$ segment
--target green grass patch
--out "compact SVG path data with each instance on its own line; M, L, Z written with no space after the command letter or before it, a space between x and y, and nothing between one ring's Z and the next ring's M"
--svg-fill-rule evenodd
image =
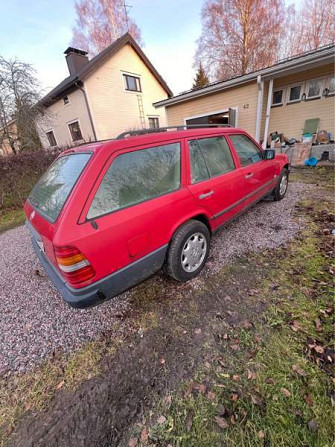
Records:
M321 186L326 189L332 190L334 186L334 166L326 167L317 166L313 168L306 168L308 167L300 168L292 168L290 174L290 181L297 181L310 184L317 184Z
M229 340L238 339L241 351L229 357L228 341L220 351L211 353L211 361L190 380L172 394L171 402L159 401L148 423L149 440L155 445L171 445L175 447L255 446L312 446L329 447L334 445L334 425L332 401L334 381L330 370L324 371L322 360L312 356L307 341L311 339L317 340L323 348L333 347L333 292L330 272L335 268L333 262L320 246L330 242L331 236L324 236L322 230L326 224L320 223L318 213L328 216L332 208L331 204L306 202L300 206L307 209L307 225L302 237L283 249L271 254L271 259L258 255L249 260L249 266L266 262L270 270L268 278L258 285L259 297L271 303L254 328L236 328L227 334ZM273 284L280 286L274 292ZM140 437L140 427L135 435Z
M25 220L25 216L23 210L21 209L11 209L7 210L0 210L0 233L6 231L15 227L23 224Z

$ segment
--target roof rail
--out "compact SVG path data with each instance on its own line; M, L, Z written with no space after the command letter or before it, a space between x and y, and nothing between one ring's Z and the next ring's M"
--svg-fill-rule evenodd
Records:
M233 127L232 125L228 124L196 124L192 125L182 125L162 127L156 128L140 129L131 131L127 131L120 134L116 137L116 140L123 139L128 136L135 136L153 133L165 132L171 129L174 129L178 131L195 128L206 128L229 127Z

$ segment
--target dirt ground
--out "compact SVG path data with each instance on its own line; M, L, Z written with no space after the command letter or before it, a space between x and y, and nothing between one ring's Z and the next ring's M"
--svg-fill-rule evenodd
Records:
M277 299L277 291L280 287L273 272L285 260L286 254L285 248L265 250L259 255L245 254L199 284L198 290L188 284L171 286L170 281L160 274L149 291L142 283L133 299L132 315L120 314L120 320L134 319L141 322L124 340L114 353L106 356L101 361L102 373L82 382L75 391L60 389L49 406L40 412L28 412L11 435L8 445L18 447L58 446L74 447L155 445L159 446L198 445L192 441L184 442L160 440L159 436L150 438L146 431L136 435L139 427L143 427L156 413L157 404L179 389L181 385L194 378L203 365L211 363L228 365L232 362L245 364L255 353L246 352L232 335L225 341L225 334L233 333L238 328L251 329L258 327L265 331L272 330L264 317L271 303L269 296ZM323 182L309 177L305 180L313 185L311 195L316 201L330 200L331 190L324 188ZM297 218L305 220L306 206L296 209ZM266 284L267 294L260 293L260 284ZM104 333L103 340L108 346L110 334ZM303 244L304 234L297 236ZM305 174L298 173L299 179Z

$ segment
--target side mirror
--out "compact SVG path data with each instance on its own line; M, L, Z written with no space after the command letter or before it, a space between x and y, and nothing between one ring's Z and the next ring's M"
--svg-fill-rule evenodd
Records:
M267 160L271 160L275 158L275 154L276 154L275 150L271 149L268 149L264 150L264 159Z

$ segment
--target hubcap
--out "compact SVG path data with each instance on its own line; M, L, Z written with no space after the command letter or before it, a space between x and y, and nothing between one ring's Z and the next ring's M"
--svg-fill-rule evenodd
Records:
M203 261L206 255L207 249L207 242L205 237L202 233L198 232L189 237L184 245L181 255L181 262L183 269L187 272L193 272L199 268Z
M282 179L281 179L279 191L281 196L283 196L285 194L288 184L288 182L287 175L283 175Z

